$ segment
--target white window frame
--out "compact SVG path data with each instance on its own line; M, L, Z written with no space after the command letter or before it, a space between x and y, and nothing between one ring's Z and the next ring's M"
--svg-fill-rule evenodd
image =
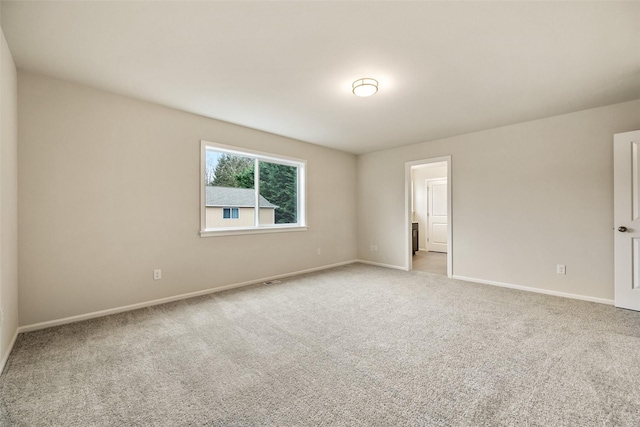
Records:
M307 230L306 219L306 160L277 155L208 141L201 139L200 206L201 216L200 237L207 237L252 234L303 231ZM255 193L256 201L254 209L254 225L247 227L234 227L206 228L206 184L205 180L206 164L206 155L207 147L228 154L253 158L258 163L262 161L297 167L297 224L259 224L259 167L255 167Z
M237 207L223 207L222 210L223 215L223 219L228 219L232 220L235 219L239 219L239 208ZM224 216L225 210L229 210L229 216L228 218ZM234 210L237 216L233 217Z

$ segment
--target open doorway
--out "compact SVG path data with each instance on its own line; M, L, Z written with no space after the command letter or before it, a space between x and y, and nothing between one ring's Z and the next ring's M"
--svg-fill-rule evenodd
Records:
M451 162L450 156L442 157L406 163L407 215L408 242L409 250L407 256L407 270L417 270L452 277L452 249L451 238L452 234L451 217Z

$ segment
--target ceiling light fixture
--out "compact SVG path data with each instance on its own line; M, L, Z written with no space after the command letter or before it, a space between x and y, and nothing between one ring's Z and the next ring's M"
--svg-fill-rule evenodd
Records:
M355 81L352 85L352 91L356 96L363 97L367 97L375 94L378 90L378 81L374 79L368 78L362 78Z

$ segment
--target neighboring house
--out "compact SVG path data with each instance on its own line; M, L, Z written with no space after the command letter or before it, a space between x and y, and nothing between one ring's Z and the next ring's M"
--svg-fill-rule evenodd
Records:
M255 198L255 193L253 189L210 186L206 186L206 228L212 228L254 226ZM261 195L259 198L259 220L261 225L275 224L275 210L278 206L270 202Z

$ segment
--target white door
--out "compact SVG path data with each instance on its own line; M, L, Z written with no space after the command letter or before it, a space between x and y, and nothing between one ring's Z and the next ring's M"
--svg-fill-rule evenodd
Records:
M614 135L614 223L615 283L615 306L640 311L640 131L634 131Z
M427 180L427 217L427 250L437 252L447 252L448 244L447 191L447 179L438 179L436 180Z

